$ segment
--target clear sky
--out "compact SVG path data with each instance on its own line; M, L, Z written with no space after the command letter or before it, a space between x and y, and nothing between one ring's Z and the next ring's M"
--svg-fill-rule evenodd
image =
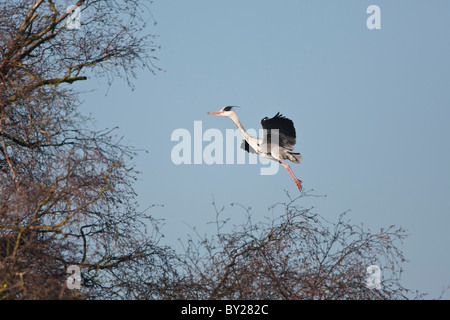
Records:
M230 119L207 115L207 111L219 109L227 105L240 105L236 111L244 127L259 130L261 118L274 116L278 111L294 121L297 132L297 144L295 150L303 154L301 165L292 164L292 169L303 182L304 188L328 197L304 199L305 208L313 204L314 211L335 222L340 213L350 209L349 217L354 224L363 223L373 231L393 224L406 228L410 236L400 246L409 262L405 264L403 283L406 287L429 293L429 298L436 298L450 282L450 150L449 146L450 128L450 26L449 22L450 2L445 0L420 1L348 0L285 0L281 1L249 0L212 1L208 0L156 0L150 7L158 23L149 27L150 32L158 34L158 65L165 70L154 75L145 71L139 72L133 92L118 78L109 90L99 81L92 79L85 87L96 91L84 94L83 112L92 113L98 128L119 126L118 134L123 135L126 142L149 151L135 159L137 169L142 172L136 186L142 208L155 203L165 206L152 209L154 217L166 219L163 231L166 243L176 243L194 228L201 234L211 229L206 223L214 219L213 196L218 207L225 206L228 216L239 221L243 211L229 205L234 201L252 209L253 215L263 217L271 204L287 201L285 190L294 196L299 192L286 170L281 167L277 175L260 175L260 164L176 165L171 160L171 150L178 142L170 141L174 130L184 128L194 135L194 121L202 121L203 132L212 127L224 133L235 126ZM369 30L366 25L369 5L378 5L381 10L381 30Z

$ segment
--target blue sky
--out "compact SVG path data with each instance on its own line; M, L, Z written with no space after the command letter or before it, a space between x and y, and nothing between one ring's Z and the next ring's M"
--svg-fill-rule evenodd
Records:
M281 1L251 0L207 1L155 0L150 8L158 23L149 27L149 31L160 36L155 40L160 46L158 66L165 70L154 75L144 70L138 73L134 92L118 79L109 90L101 81L93 79L82 88L96 90L83 95L82 111L93 115L98 129L117 126L126 143L148 150L133 161L142 173L136 187L142 208L155 203L165 206L152 209L155 217L165 219L164 232L168 243L176 243L195 227L200 234L212 230L206 223L214 219L213 196L218 207L224 206L231 221L239 222L243 211L229 205L236 202L251 208L254 215L263 217L271 204L286 201L285 189L294 196L299 192L288 173L281 166L277 175L269 176L260 175L260 165L174 165L171 159L171 150L177 143L170 140L172 132L181 127L193 133L194 121L202 121L203 131L214 127L223 132L235 126L229 119L207 115L206 111L217 110L226 105L240 105L237 113L244 127L258 130L260 119L280 112L293 120L297 131L297 144L295 150L303 154L303 163L291 167L306 189L328 197L304 199L305 208L313 204L315 212L335 222L340 213L347 210L353 223L362 223L374 230L394 224L406 228L410 235L401 247L409 261L405 266L403 282L406 287L428 292L430 298L437 297L450 282L450 232L450 149L448 144L450 111L449 87L450 53L448 14L450 10L450 2L442 0L424 1L391 1L373 0L317 1L285 0ZM381 8L381 30L370 30L366 27L367 7L374 4Z

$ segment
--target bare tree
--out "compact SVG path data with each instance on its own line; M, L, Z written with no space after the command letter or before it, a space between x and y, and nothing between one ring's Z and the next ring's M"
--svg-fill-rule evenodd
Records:
M137 172L127 164L136 153L131 147L123 145L110 130L92 131L86 125L87 118L78 113L78 93L72 88L73 84L94 75L110 81L121 76L130 83L136 69L144 67L153 72L157 70L153 62L154 36L144 34L147 23L154 22L144 1L117 1L87 0L74 3L81 11L81 28L70 30L67 26L70 14L67 1L38 0L0 1L0 298L18 299L22 298L117 297L124 291L116 290L116 280L132 282L131 276L136 265L147 264L155 268L164 266L163 248L158 246L158 223L138 208L133 187ZM63 285L69 275L65 272L69 265L80 266L83 284L81 291L70 291Z
M179 255L180 276L166 291L166 298L187 299L404 299L421 296L401 286L402 263L406 261L396 243L402 241L406 236L404 229L391 226L375 234L359 225L351 224L345 213L341 214L336 222L329 222L310 208L298 207L299 198L307 196L306 194L298 198L274 205L270 209L272 213L265 222L253 222L251 210L240 205L246 217L244 223L228 227L229 219L224 218L224 208L216 211L216 234L212 236L191 236L183 255ZM382 271L380 290L367 285L367 281L370 276L365 268L376 264Z
M212 236L191 236L182 254L175 254L173 249L160 245L160 223L138 207L133 186L137 173L128 163L137 153L132 147L123 145L111 130L93 131L86 125L88 118L78 112L79 94L72 86L95 75L109 82L120 76L130 85L136 69L143 67L152 72L159 70L154 64L154 35L146 34L146 24L154 22L143 0L85 0L74 3L81 11L81 25L79 29L69 29L67 24L74 13L67 9L72 2L51 0L19 0L15 1L0 1L0 299L45 299L68 298L117 299L403 299L410 293L400 284L401 268L404 258L396 243L405 238L404 229L390 227L375 234L349 222L343 213L336 222L329 222L311 210L298 207L296 198L272 208L273 215L265 222L254 222L250 210L240 205L246 215L245 222L231 228L221 209L216 211L216 234ZM377 264L383 271L382 290L368 289L366 266ZM72 290L66 287L67 268L72 265L80 267L81 289Z

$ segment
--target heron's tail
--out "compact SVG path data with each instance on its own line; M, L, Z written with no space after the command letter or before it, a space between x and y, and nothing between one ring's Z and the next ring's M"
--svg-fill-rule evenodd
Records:
M288 150L287 155L288 159L293 162L296 163L300 163L302 159L302 155L300 153L296 153L290 152Z

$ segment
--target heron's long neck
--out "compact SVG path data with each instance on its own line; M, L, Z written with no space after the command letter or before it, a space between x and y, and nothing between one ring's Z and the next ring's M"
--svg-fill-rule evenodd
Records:
M240 122L237 116L235 115L233 116L230 117L230 118L235 124L242 134L247 142L249 137L250 137Z

